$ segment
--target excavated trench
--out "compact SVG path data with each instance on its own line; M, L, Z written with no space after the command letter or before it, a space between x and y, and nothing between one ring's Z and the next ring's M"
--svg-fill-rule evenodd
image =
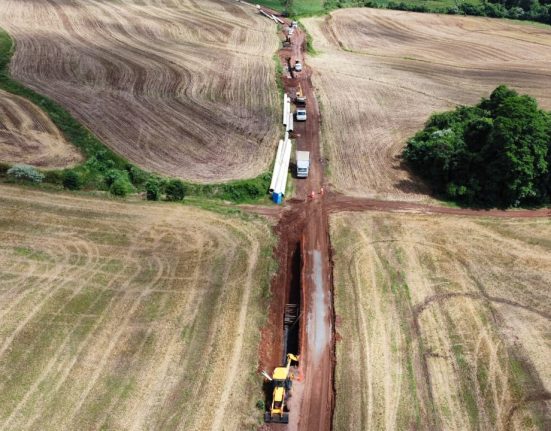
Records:
M301 280L302 262L301 243L296 243L291 259L291 275L286 298L287 296L284 313L284 327L282 363L285 363L287 353L291 353L296 355L300 355L300 322L302 313L301 310Z

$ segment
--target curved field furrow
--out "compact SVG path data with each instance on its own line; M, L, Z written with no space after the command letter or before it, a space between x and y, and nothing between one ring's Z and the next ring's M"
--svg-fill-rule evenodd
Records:
M452 109L459 104L473 104L503 83L535 97L544 109L551 109L551 92L548 84L551 80L551 30L537 26L517 24L501 20L416 13L374 9L347 9L331 13L328 17L312 18L305 21L320 55L312 57L309 61L314 71L314 79L323 111L324 156L329 160L329 180L336 189L349 195L407 200L427 200L427 192L417 179L412 177L403 165L400 155L407 139L420 129L432 112Z
M24 163L43 168L64 168L78 163L83 159L80 153L66 141L62 134L42 110L26 99L0 90L0 161L9 164Z
M16 41L17 47L11 66L12 75L30 87L49 96L66 107L114 150L144 168L198 182L217 181L256 176L269 165L277 138L278 107L274 65L271 57L278 44L274 26L267 20L259 17L252 7L213 0L172 2L164 1L138 1L106 2L73 0L69 1L53 0L25 3L8 0L0 12L0 26L5 27ZM36 63L35 58L45 59Z
M331 233L334 252L335 299L339 338L337 345L335 430L359 429L526 430L547 429L551 421L548 399L551 387L551 367L547 359L551 353L549 321L551 317L551 224L549 220L502 220L486 218L465 219L446 216L367 214L345 213L331 216Z
M254 377L257 365L258 328L263 320L263 291L269 284L269 261L262 259L272 247L268 226L260 221L220 215L179 205L150 205L123 203L1 186L0 226L0 379L3 388L0 397L0 430L147 429L210 430L222 418L226 429L242 430L258 422L259 414L254 404L262 397L261 389L251 390L250 382ZM241 408L237 411L229 400L239 396ZM234 370L235 379L228 381L227 370Z

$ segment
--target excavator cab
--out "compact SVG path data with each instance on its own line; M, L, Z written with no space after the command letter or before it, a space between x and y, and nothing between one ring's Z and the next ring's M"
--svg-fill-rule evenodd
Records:
M275 368L271 379L273 387L272 403L270 410L265 413L265 422L288 423L289 417L288 409L286 403L289 396L292 385L293 374L290 371L291 362L298 362L299 357L292 354L287 354L287 366Z

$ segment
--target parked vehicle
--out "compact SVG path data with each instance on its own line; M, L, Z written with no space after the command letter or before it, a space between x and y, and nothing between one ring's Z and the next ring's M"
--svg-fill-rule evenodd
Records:
M297 72L301 72L302 70L302 64L297 60L295 64L294 69Z
M302 88L300 82L299 84L296 93L295 100L295 104L298 106L305 106L306 104L306 98L303 93Z
M306 121L307 119L307 112L305 108L299 108L296 110L295 117L296 121Z
M309 151L296 151L296 161L297 173L296 171L297 178L308 178L310 160Z

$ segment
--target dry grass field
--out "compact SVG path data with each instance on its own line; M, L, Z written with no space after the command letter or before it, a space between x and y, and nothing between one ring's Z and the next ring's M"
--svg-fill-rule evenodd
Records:
M543 107L551 110L551 29L485 18L463 17L371 9L347 9L334 12L327 17L310 18L304 21L320 54L308 60L314 71L314 81L322 107L324 151L329 161L330 179L336 189L352 195L406 200L425 199L425 192L403 167L399 156L407 139L420 129L431 113L450 109L459 104L471 104L488 95L498 84L507 84L518 90L535 96Z
M197 430L250 429L260 415L254 404L263 396L256 373L259 324L263 323L264 293L267 289L272 241L268 226L264 222L217 214L181 205L126 203L0 186L0 392L0 430L135 430L158 429Z
M142 1L134 0L110 1L68 0L32 1L4 0L0 9L0 25L15 39L17 48L10 67L13 77L64 106L116 152L146 169L199 182L218 181L256 176L269 166L277 142L278 96L275 80L275 66L272 57L278 46L275 26L268 20L259 16L254 8L222 0Z
M45 113L35 105L26 99L5 92L0 89L0 162L9 163L25 163L44 168L61 168L73 165L81 161L82 157L75 147L70 145Z
M500 219L373 213L342 213L331 217L331 230L335 266L334 270L338 341L337 345L335 430L391 430L417 429L432 430L518 430L551 429L551 290L551 221L547 219Z

